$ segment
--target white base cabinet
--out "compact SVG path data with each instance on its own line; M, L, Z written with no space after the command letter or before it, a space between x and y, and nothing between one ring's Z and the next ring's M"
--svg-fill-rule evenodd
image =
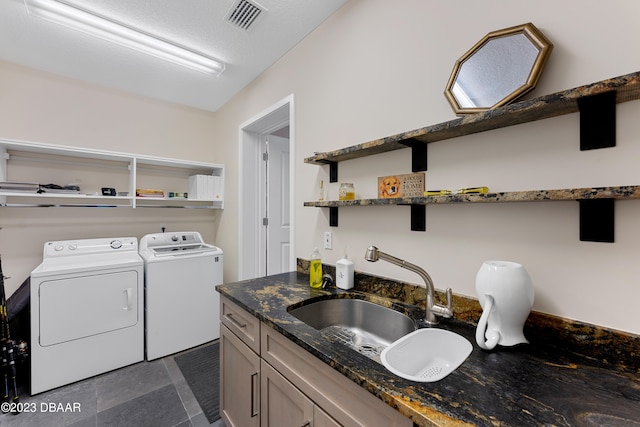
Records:
M410 420L316 358L267 325L261 325L258 320L222 296L221 301L221 375L220 380L221 394L220 407L221 415L227 427L261 426L266 427L334 427L338 426L387 427L409 427L413 425Z

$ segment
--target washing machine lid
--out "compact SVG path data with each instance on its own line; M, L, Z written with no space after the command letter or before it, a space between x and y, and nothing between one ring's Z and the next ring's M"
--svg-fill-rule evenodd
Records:
M212 245L205 244L199 232L180 232L176 233L159 233L144 236L140 241L140 254L147 259L150 258L168 256L193 255L202 253L217 252L222 253L220 249Z
M190 252L190 253L203 252L209 252L219 250L214 246L206 244L197 244L195 245L182 245L163 247L149 248L149 250L157 256L160 256L168 254L172 254Z

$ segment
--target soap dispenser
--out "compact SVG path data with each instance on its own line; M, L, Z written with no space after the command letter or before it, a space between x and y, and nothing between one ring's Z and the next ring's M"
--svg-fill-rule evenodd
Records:
M354 288L354 267L353 262L348 259L346 252L343 259L339 259L336 263L336 285L338 288L346 290Z
M322 280L323 275L322 270L322 263L321 256L317 247L315 247L310 260L310 288L322 288Z

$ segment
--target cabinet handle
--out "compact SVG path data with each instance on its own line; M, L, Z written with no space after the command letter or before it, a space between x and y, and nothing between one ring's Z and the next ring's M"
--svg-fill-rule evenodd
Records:
M230 314L225 315L231 322L239 328L243 329L247 327L246 323L243 324L239 322L234 318L232 313L228 313Z
M310 427L311 424L310 421L308 421L301 426L302 427Z
M256 393L258 389L256 385L256 380L258 377L258 372L251 374L251 416L252 418L258 415L259 411L255 409L256 404L258 399L256 397Z

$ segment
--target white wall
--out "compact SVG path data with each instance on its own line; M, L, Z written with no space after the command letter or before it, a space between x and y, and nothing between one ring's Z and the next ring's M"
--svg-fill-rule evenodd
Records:
M217 162L212 122L212 113L151 100L71 80L0 61L0 138L23 140L200 161ZM37 208L0 208L0 252L5 275L11 278L5 281L7 294L11 295L42 260L43 245L46 241L104 237L141 237L146 234L160 232L163 224L169 231L199 231L207 241L214 242L220 213L199 209L106 209L72 208L51 209ZM76 180L75 172L69 170L67 180L57 184L65 184Z
M427 268L439 288L450 286L459 294L475 296L474 277L483 259L506 259L524 263L536 286L536 310L640 334L637 308L640 292L636 270L640 225L634 220L640 211L640 201L616 202L616 244L578 242L578 203L572 202L483 205L427 206L427 232L410 232L408 207L359 207L340 210L340 228L329 228L327 210L302 207L303 201L316 199L319 179L328 184L328 168L302 163L316 151L328 151L455 118L443 92L455 60L489 31L532 21L556 45L540 82L528 99L638 70L640 1L632 0L539 0L535 2L508 0L463 1L427 0L352 0L218 112L212 114L104 89L0 62L0 137L223 163L227 166L225 211L219 214L172 210L0 209L0 251L10 294L40 261L43 241L114 234L141 236L166 223L172 229L196 229L225 250L225 280L237 279L238 230L237 177L239 125L289 95L295 94L296 186L296 256L308 257L314 246L321 246L323 231L334 231L334 251L323 251L324 262L335 263L346 247L358 270L419 283L419 277L386 263L369 264L362 258L368 244ZM577 114L430 144L427 184L430 189L486 185L495 191L640 184L636 173L640 147L639 101L618 105L618 147L580 153ZM374 197L376 176L410 172L409 149L340 163L340 181L354 182L359 197ZM338 183L327 186L328 197L336 198Z
M616 244L579 242L577 202L427 206L427 232L410 232L408 207L359 207L340 209L339 228L328 227L328 210L301 206L305 200L315 200L320 179L328 183L328 168L303 163L304 157L448 120L455 117L443 93L455 60L489 31L532 21L556 45L538 86L527 99L639 70L636 53L640 51L640 3L634 0L614 0L605 4L595 0L542 0L535 3L509 0L470 1L406 0L352 0L215 115L216 140L226 141L221 160L231 166L238 161L238 125L291 93L296 95L296 244L298 257L308 257L314 246L321 246L323 231L334 231L334 251L323 251L324 262L335 263L346 247L358 270L419 283L419 277L386 263L369 264L362 258L368 244L427 268L439 289L450 286L458 293L475 297L474 276L484 259L507 259L525 264L536 286L536 310L640 334L637 305L640 295L636 266L640 226L635 220L640 210L639 201L616 202ZM433 189L486 185L493 191L521 190L638 184L636 163L640 153L639 101L618 105L618 147L580 153L577 114L430 144L427 186ZM339 163L339 181L354 182L358 197L375 197L377 176L410 172L410 150L405 150ZM230 252L237 252L237 204L228 198L217 241ZM237 191L238 175L230 166L227 176L227 195ZM336 199L338 183L325 186L329 198Z

